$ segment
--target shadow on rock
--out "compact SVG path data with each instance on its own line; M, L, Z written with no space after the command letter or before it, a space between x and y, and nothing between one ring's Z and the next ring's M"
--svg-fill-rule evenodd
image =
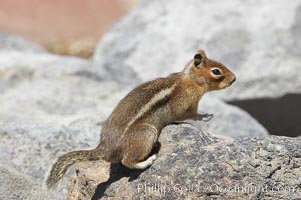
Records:
M139 178L140 174L149 169L149 167L146 167L148 168L142 170L134 169L130 169L124 166L120 163L111 163L110 168L110 172L109 179L106 181L101 183L96 187L95 192L92 198L90 199L95 200L97 200L104 196L106 189L113 183L125 177L129 177L128 182L131 182ZM161 143L157 143L150 154L150 155L157 154L159 151L161 147Z

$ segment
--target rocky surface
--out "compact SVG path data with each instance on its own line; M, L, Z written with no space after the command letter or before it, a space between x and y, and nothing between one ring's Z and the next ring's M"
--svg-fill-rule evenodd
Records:
M73 117L80 115L81 117L90 113L95 113L93 116L97 115L103 118L111 112L112 108L125 93L127 91L121 91L120 86L114 82L105 82L105 72L99 69L92 62L82 59L65 56L57 56L46 53L39 53L12 51L0 51L0 91L2 94L0 98L1 105L0 112L1 121L9 122L14 121L50 121L53 119L57 122L59 118L72 116ZM98 110L96 114L95 110Z
M208 1L190 0L186 1L178 0L166 1L156 0L152 1L142 0L134 10L111 28L105 35L99 44L94 55L94 60L110 71L111 78L123 83L130 84L148 80L154 77L165 75L173 71L181 70L197 49L202 48L206 50L209 57L220 61L230 67L237 75L236 85L228 90L213 94L221 98L227 100L263 97L277 97L287 93L301 93L301 77L300 67L301 59L301 44L299 35L301 34L301 0L295 0L287 1L275 0L272 5L269 1L251 0L243 1L237 0L222 2L216 0Z
M104 162L89 162L77 164L76 171L70 180L69 185L68 199L106 199L212 199L298 199L301 194L301 169L301 153L300 146L301 138L292 138L275 136L242 138L232 140L215 137L189 125L174 125L164 128L160 137L161 148L156 161L150 168L144 171L131 171L118 165L110 165Z
M6 161L0 163L11 169L14 169L20 173L24 174L29 177L41 188L44 184L44 180L51 166L57 157L62 154L72 150L83 149L90 149L94 148L99 140L100 125L95 119L89 118L85 118L72 121L65 125L53 124L47 124L43 123L39 124L19 123L7 123L4 125L0 125L0 139L1 143L0 150L0 161ZM62 186L56 190L51 192L53 198L58 199L63 198L66 193L66 180L62 182Z
M9 51L13 50L14 51L33 52L45 52L45 51L42 47L19 36L10 34L8 33L0 33L0 52L3 51Z
M30 178L26 177L23 175L11 170L12 169L7 169L6 167L0 166L0 199L26 199L41 200L41 199L45 200L49 200L51 199L49 195L36 184L31 181Z

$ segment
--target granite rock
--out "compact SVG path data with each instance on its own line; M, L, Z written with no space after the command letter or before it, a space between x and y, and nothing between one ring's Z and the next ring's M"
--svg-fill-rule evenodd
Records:
M186 1L178 0L155 1L141 0L133 11L113 26L100 41L93 58L102 67L110 72L108 77L127 85L166 75L171 72L182 70L183 66L189 61L196 50L201 48L206 50L208 57L220 61L229 67L237 76L237 82L232 87L225 91L212 94L224 100L232 100L265 97L277 97L289 93L301 93L301 73L300 68L301 58L300 54L301 48L300 36L301 32L301 0L293 0L289 1L275 0L272 5L269 1L251 0L242 1L236 0L222 2L217 0L190 0Z
M122 91L119 85L113 82L106 81L106 74L90 61L68 56L58 56L46 53L39 53L12 51L0 51L0 90L1 94L0 99L1 104L0 113L0 122L16 122L20 121L25 122L61 122L63 118L70 118L90 116L94 117L99 116L102 120L107 116L125 93L127 91Z
M300 146L301 138L292 138L276 136L243 138L235 139L224 139L216 137L189 125L173 125L165 128L160 137L161 148L158 154L158 158L151 167L143 171L129 170L122 166L117 164L110 165L102 161L81 163L76 165L76 171L70 179L69 184L68 199L114 199L229 199L298 199L301 194L300 186L301 180L301 153Z
M27 199L38 200L42 199L45 200L49 200L51 199L47 192L46 191L41 189L37 184L32 181L27 177L16 172L6 168L7 167L0 166L0 199L10 200L21 199Z
M79 120L74 120L65 125L55 124L47 124L43 123L39 124L17 123L7 123L0 126L0 139L1 143L0 150L0 156L1 164L10 169L12 169L28 177L41 188L44 188L44 181L46 176L47 176L51 166L57 157L62 154L72 150L87 149L91 149L98 145L100 128L99 127L99 123L96 119L90 118L84 118ZM61 187L57 190L50 191L51 198L60 199L64 199L66 192L66 180L62 182Z
M20 51L24 52L41 53L45 53L46 51L40 46L21 37L22 36L15 35L8 33L2 33L4 32L0 33L0 51Z

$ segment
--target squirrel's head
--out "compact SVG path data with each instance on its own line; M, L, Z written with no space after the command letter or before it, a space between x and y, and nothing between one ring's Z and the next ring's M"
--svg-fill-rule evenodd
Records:
M200 85L204 87L205 86L207 91L209 91L223 89L230 86L236 79L235 75L225 66L222 64L216 61L208 59L204 50L198 50L194 56L193 60L190 61L186 66L183 72L198 83Z

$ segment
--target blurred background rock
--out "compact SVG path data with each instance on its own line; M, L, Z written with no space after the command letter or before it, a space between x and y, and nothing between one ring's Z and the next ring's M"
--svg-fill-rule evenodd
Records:
M20 35L40 44L53 53L65 55L72 55L86 58L90 58L94 51L97 42L102 35L112 23L124 15L136 4L137 0L71 0L45 0L41 1L37 0L28 0L24 1L14 0L0 0L0 31L12 33Z

